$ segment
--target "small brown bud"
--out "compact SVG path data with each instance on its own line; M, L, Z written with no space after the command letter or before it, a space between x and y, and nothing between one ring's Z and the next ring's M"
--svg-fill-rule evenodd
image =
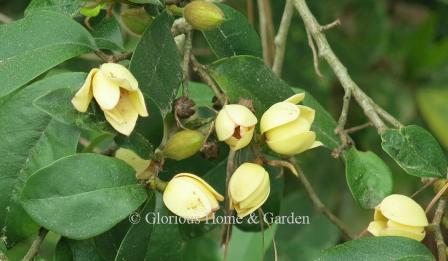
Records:
M214 159L218 158L219 154L219 149L218 145L216 141L207 141L203 146L201 149L201 153L204 158L207 159Z
M213 96L212 100L213 108L218 111L222 109L224 104L222 104L222 102L215 96Z
M194 101L193 101L187 97L183 96L175 100L174 105L174 109L176 114L180 119L184 119L188 118L194 114L195 112L195 107L194 109L195 104Z

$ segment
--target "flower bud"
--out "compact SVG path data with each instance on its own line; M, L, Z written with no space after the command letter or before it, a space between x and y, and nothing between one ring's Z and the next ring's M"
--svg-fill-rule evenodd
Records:
M282 102L277 103L271 106L263 115L260 122L260 127L261 133L265 135L268 146L274 151L280 154L287 155L293 155L298 154L312 148L322 145L320 142L316 141L316 133L310 130L311 126L314 120L315 112L312 108L300 105L296 105L304 99L305 93L300 94L297 94Z
M195 102L187 97L183 96L174 101L174 111L179 118L182 119L186 119L193 115L195 112Z
M369 225L367 229L369 232L375 236L398 236L410 238L419 241L423 240L425 236L425 227L428 226L428 221L424 211L421 206L412 199L406 196L397 194L393 194L385 198L375 209L374 220Z
M225 105L221 111L218 114L215 121L215 128L217 136L220 141L225 141L229 145L231 149L235 151L240 149L248 145L252 139L254 131L255 126L257 123L257 119L253 113L246 107L238 104L234 104L230 105Z
M210 2L198 1L193 1L186 5L184 9L184 16L187 22L195 29L203 31L212 30L216 28L222 24L225 20L225 16L221 9L216 5Z
M151 160L147 160L143 159L133 151L129 149L123 148L119 148L115 153L115 157L121 160L122 160L132 167L136 172L136 177L140 179L143 177L147 176L146 172L148 171L148 167L150 166L151 162Z
M168 184L163 194L163 200L166 206L170 211L179 216L189 220L207 220L213 218L215 212L219 209L219 205L218 201L222 201L225 199L202 179L193 174L185 173L180 173L175 176Z
M230 205L231 209L235 209L239 217L242 218L250 214L264 204L268 197L270 192L270 181L268 172L260 165L252 163L244 163L235 171L231 177L228 190L230 201Z
M93 97L104 112L106 120L111 124L114 129L123 134L129 136L135 127L138 116L147 117L148 113L146 107L144 97L138 86L138 82L128 69L122 65L114 63L106 63L101 65L99 69L95 68L90 71L85 82L72 99L72 103L76 110L80 112L86 112Z
M163 152L165 157L177 160L182 160L192 156L200 150L204 142L204 138L205 138L203 134L197 131L189 130L183 130L176 133L170 137L165 147Z

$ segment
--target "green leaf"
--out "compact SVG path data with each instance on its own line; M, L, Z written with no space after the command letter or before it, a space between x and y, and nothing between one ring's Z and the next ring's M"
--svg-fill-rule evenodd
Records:
M79 85L75 85L68 88L61 88L50 92L36 99L33 103L35 107L51 116L56 120L62 123L75 126L81 129L99 132L113 132L108 124L104 120L100 122L94 113L81 113L76 110L71 103L71 100L82 84L82 81ZM81 75L85 77L85 73Z
M164 2L163 0L128 0L131 2L141 4L153 4L162 6Z
M352 260L375 261L382 261L386 260L395 261L403 260L426 261L434 261L435 259L429 250L424 245L417 241L402 237L367 237L365 238L346 242L346 243L330 248L324 251L320 257L315 260L318 261L339 261Z
M29 4L25 11L25 15L28 16L36 12L45 10L46 11L50 11L57 12L73 17L79 14L80 9L84 5L85 1L81 0L32 0Z
M384 161L371 151L361 152L354 148L350 148L344 155L346 170L347 183L354 198L362 208L371 209L375 207L387 196L392 193L393 185L392 173L388 166L384 162Z
M139 213L140 221L136 224L132 225L121 244L117 256L114 260L182 260L182 252L183 247L178 225L171 223L166 224L162 223L163 218L174 217L164 205L162 199L162 194L155 192ZM146 234L141 232L146 230Z
M421 111L422 115L432 131L436 136L441 143L448 149L448 132L445 130L448 130L448 103L446 102L448 99L448 90L444 89L427 88L417 91L417 99L418 105Z
M31 14L25 18L13 23L0 26L0 46L2 46L0 53L0 79L2 79L2 84L0 88L0 97L5 95L24 85L49 69L71 58L91 51L96 48L95 43L93 39L87 30L67 16L51 12L43 11Z
M145 159L149 159L153 156L154 147L143 135L138 132L133 132L130 136L120 135L116 136L115 141L119 147L125 148L129 149L133 151L142 158Z
M130 9L123 10L120 15L121 19L123 23L126 27L128 29L132 32L139 35L143 34L147 27L152 23L153 19L146 11L144 8L128 8Z
M273 73L264 63L261 59L251 56L234 56L236 57L224 58L210 65L210 72L213 78L230 99L230 102L236 103L241 98L252 100L257 116L260 119L262 115L272 104L285 100L294 94L290 86ZM334 133L336 123L324 109L311 95L307 94L303 104L311 107L316 110L316 119L313 125L313 130L316 131L317 138L329 148L333 149L339 146L339 139Z
M153 99L161 111L163 116L171 111L171 106L181 82L180 56L171 33L171 26L174 20L172 16L165 12L154 20L150 27L144 33L133 54L130 66L130 70L139 82L139 86L143 93Z
M394 129L388 130L381 135L382 141L382 149L386 152L394 159L401 168L405 170L408 174L419 177L445 177L447 170L447 163L441 147L433 136L426 130L418 126L411 125L398 129Z
M54 257L54 261L75 261L79 260L100 261L104 261L95 245L94 239L80 240L81 241L76 240L72 240L67 238L61 238L57 244Z
M260 38L253 27L249 23L247 19L244 15L232 8L224 4L217 4L222 10L224 12L226 21L215 30L208 31L204 31L203 34L216 56L220 58L228 57L238 55L252 55L262 58L262 50Z
M95 22L96 18L92 20L92 27L95 29L92 31L92 35L96 42L98 48L103 49L107 49L117 51L124 51L123 45L124 43L120 25L114 16L108 17L104 14L105 17L100 17L101 15L97 17L100 18L98 22Z
M146 200L146 193L144 187L138 184L135 178L133 169L120 160L96 154L79 154L63 158L48 166L39 170L28 179L22 193L21 202L28 214L37 222L48 229L69 238L76 239L85 239L103 233L125 218L141 204Z
M36 232L38 227L23 210L18 201L26 178L39 169L62 157L75 153L79 136L78 131L52 120L49 116L32 106L32 101L43 93L67 86L76 86L82 83L84 74L74 73L65 73L42 80L0 99L0 135L5 139L0 144L0 168L0 227L5 228L8 244L12 245L17 241Z

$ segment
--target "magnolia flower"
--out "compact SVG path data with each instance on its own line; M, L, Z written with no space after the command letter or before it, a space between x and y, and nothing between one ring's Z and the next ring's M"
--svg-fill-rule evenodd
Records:
M147 117L148 115L143 95L138 86L138 82L128 69L119 64L113 63L106 63L101 65L99 69L95 68L90 71L84 83L72 99L72 103L76 110L80 112L86 112L93 97L104 112L106 120L110 123L115 130L125 135L130 135L136 124L138 116Z
M229 145L231 149L235 151L240 149L248 145L252 139L254 131L255 126L257 123L257 119L253 113L245 106L236 104L226 105L221 109L216 118L215 125L215 129L219 140L224 141Z
M428 221L424 211L421 206L412 199L406 196L397 194L394 194L387 197L375 208L374 219L369 225L367 229L369 232L375 236L398 236L410 238L419 241L423 240L425 236L425 227L428 226Z
M261 165L250 163L245 163L238 167L231 177L228 190L230 201L230 205L231 209L235 209L240 218L247 216L264 204L268 197L270 192L270 182L268 173Z
M314 120L315 114L315 110L309 107L301 105L296 105L304 99L305 95L306 94L302 93L293 96L282 102L277 103L271 106L263 115L260 122L260 127L261 133L265 135L268 146L274 151L280 154L287 155L293 155L298 154L312 148L322 145L322 143L317 141L315 132L309 130Z
M219 209L219 205L218 201L222 201L225 199L202 179L195 175L187 173L180 173L175 176L168 184L163 193L163 200L166 206L170 211L179 216L189 220L207 220L213 218L215 212Z
M123 148L119 148L115 153L115 157L125 162L133 168L136 172L136 176L138 179L142 179L148 176L148 169L151 163L151 160L146 160L142 158L133 151L129 149Z

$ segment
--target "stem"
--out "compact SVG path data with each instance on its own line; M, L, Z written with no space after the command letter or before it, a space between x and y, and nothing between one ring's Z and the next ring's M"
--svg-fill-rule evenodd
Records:
M190 78L190 61L192 46L192 36L193 32L194 31L190 30L186 33L186 38L184 46L183 69L183 74L182 87L183 85L182 92L183 96L188 96L189 92L188 91L188 85Z
M342 235L345 240L349 240L354 239L346 224L336 216L324 205L320 199L309 181L299 166L295 158L292 157L289 159L295 169L295 172L298 173L297 177L299 178L308 194L311 200L317 209L323 214L333 223L339 228L342 233Z
M115 63L118 62L131 58L133 53L131 52L127 52L119 54L113 55L109 55L105 53L100 50L96 50L95 53L95 54L105 62Z
M372 126L372 123L370 122L369 122L356 126L346 129L345 132L348 134L354 133L356 132Z
M230 150L228 156L227 160L226 173L226 190L225 195L226 193L225 202L225 208L226 216L232 216L233 212L230 208L230 200L231 200L229 196L228 190L230 179L235 169L235 161L236 151ZM222 235L221 244L224 245L224 260L227 260L227 256L228 244L229 244L232 225L230 222L229 224L225 224L223 227Z
M431 224L434 231L434 234L438 252L438 260L441 261L447 261L446 246L440 226L441 221L444 214L445 206L446 208L447 200L445 199L441 199L438 203L433 219Z
M33 260L36 255L37 257L37 255L42 244L48 232L48 230L42 227L39 231L37 238L34 240L32 244L24 258L23 257L22 261L29 261Z
M183 13L184 9L175 5L176 4L172 4L167 6L167 9L175 15L178 16L183 16Z
M2 13L0 13L0 23L7 24L13 22L14 20L8 16Z
M226 104L226 97L211 77L205 67L205 66L199 63L194 55L191 55L191 63L192 61L194 71L196 71L203 81L209 86L221 103L222 104Z
M292 0L286 0L285 8L282 17L278 32L276 36L274 41L275 45L275 53L273 65L272 69L276 75L280 76L282 71L284 59L286 43L287 41L287 37L289 30L291 22L294 9L293 2Z
M314 16L309 9L305 1L306 0L294 0L295 6L303 20L305 27L309 32L317 46L319 52L319 56L325 59L332 69L346 92L350 90L353 96L363 110L365 114L377 129L378 133L383 133L387 128L387 127L378 114L379 109L374 104L371 98L366 95L352 79L348 73L346 68L334 53L329 44L323 31L323 27L319 24Z
M254 23L254 4L253 0L247 0L246 6L247 8L247 17L249 18L247 18L249 22L249 24L253 25Z
M274 31L273 26L271 9L270 5L269 0L258 0L257 3L258 3L259 19L260 32L263 50L263 56L264 60L267 65L271 65L272 64L274 49Z

